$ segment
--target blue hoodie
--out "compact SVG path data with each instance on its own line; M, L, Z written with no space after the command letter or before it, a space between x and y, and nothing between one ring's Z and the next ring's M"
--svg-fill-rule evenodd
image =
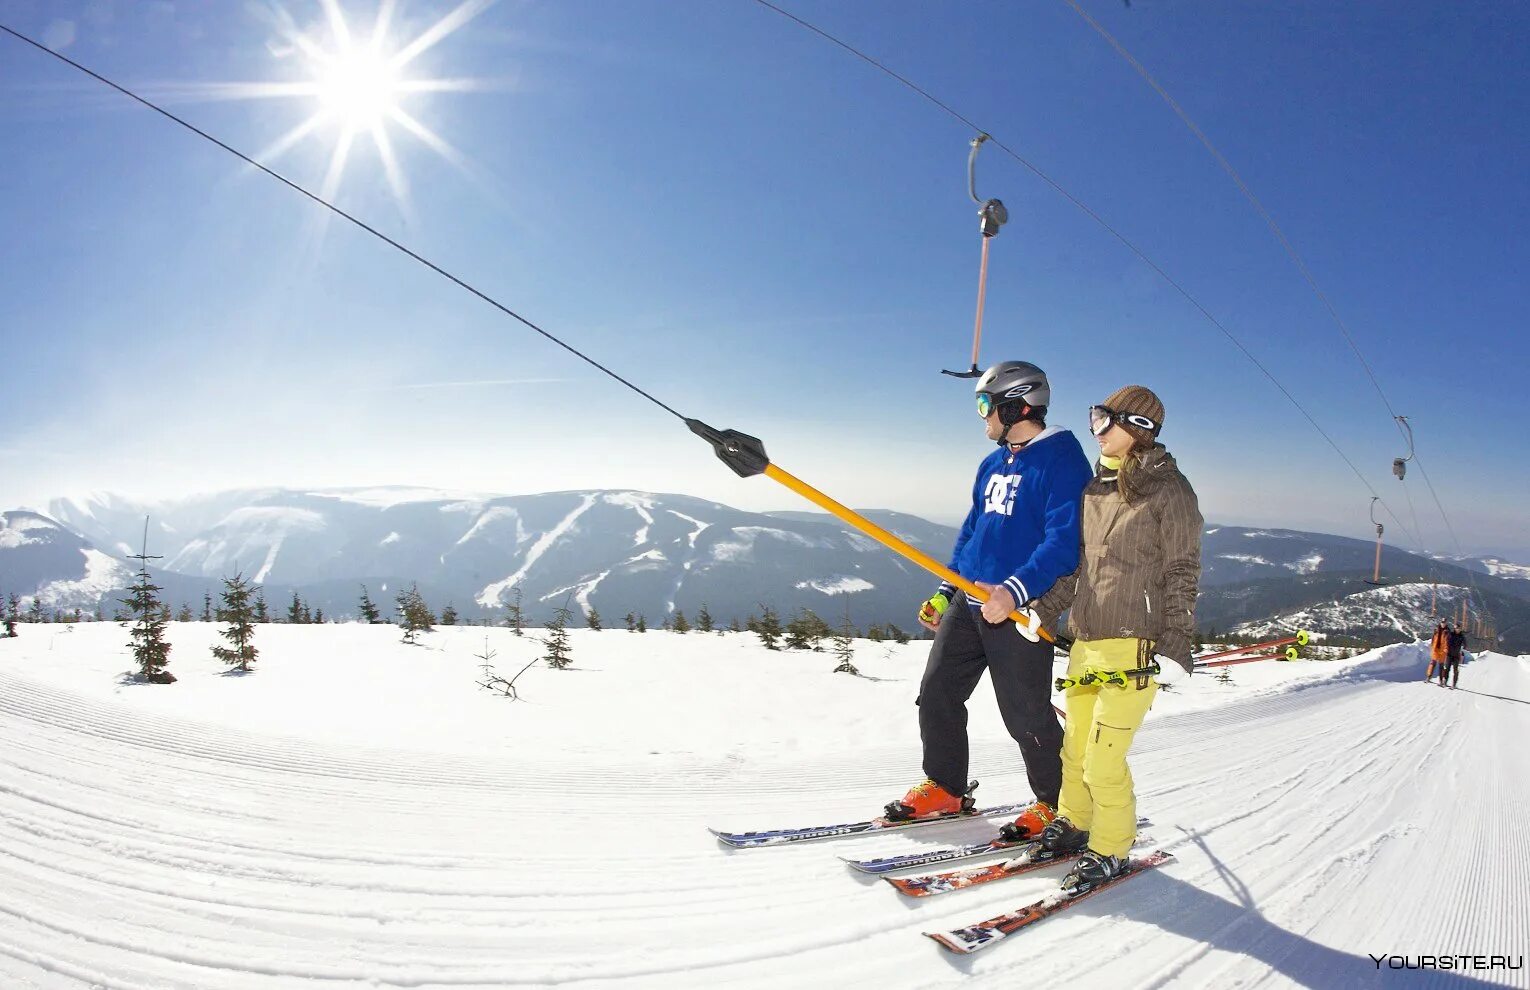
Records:
M984 459L978 470L970 509L956 541L949 567L967 580L1005 586L1020 606L1045 594L1058 579L1074 571L1079 561L1082 492L1094 473L1077 438L1067 430L1054 427L1046 429L1018 452L1000 447ZM941 591L954 598L955 587L942 583Z

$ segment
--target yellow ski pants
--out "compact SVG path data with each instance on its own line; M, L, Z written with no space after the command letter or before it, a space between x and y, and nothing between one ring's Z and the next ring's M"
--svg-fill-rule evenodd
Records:
M1101 854L1123 856L1128 853L1136 837L1136 809L1133 781L1125 756L1158 690L1153 677L1128 678L1125 686L1095 683L1071 687L1064 692L1066 717L1062 747L1063 777L1058 812L1076 827L1090 832L1090 849ZM1151 649L1142 640L1118 638L1092 641L1077 640L1071 650L1067 676L1072 679L1084 678L1088 671L1129 671L1139 666L1139 656L1151 661Z

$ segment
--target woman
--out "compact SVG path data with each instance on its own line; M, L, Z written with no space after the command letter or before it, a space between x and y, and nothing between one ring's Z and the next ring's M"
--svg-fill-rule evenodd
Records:
M1035 608L1042 621L1051 627L1064 610L1070 610L1068 632L1075 640L1063 686L1067 711L1062 752L1063 778L1057 818L1042 831L1041 841L1048 850L1083 851L1062 886L1068 893L1082 894L1123 871L1135 838L1136 807L1126 753L1161 683L1183 679L1190 674L1203 519L1193 490L1157 437L1165 420L1163 402L1148 388L1129 384L1090 410L1091 429L1101 449L1095 475L1084 491L1081 560L1075 573L1059 581Z

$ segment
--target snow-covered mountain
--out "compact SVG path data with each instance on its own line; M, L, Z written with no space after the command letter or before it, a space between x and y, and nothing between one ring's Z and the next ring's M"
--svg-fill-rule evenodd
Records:
M909 628L914 605L931 591L932 578L826 514L798 511L751 513L688 496L624 491L582 491L512 496L391 487L323 490L251 489L148 504L107 494L51 503L51 517L118 556L138 551L146 515L150 516L149 552L165 555L160 579L171 602L200 602L205 591L235 569L262 583L271 606L280 609L294 591L332 617L354 614L361 583L386 607L400 587L414 581L437 608L449 602L470 620L506 601L519 583L529 617L542 620L563 599L580 609L599 609L609 623L633 610L655 623L678 607L691 615L703 601L721 622L747 617L766 602L788 613L804 606L837 620L847 603L857 626L893 621ZM1375 544L1367 540L1296 531L1210 523L1203 534L1203 579L1197 619L1202 630L1227 629L1333 603L1370 589ZM1449 561L1422 557L1388 545L1381 556L1383 581L1470 587L1474 582L1515 646L1530 648L1530 582L1497 577ZM939 559L947 557L956 530L902 513L865 509L867 517ZM0 585L30 594L28 583L76 582L82 574L77 558L64 559L55 573L15 569L0 546ZM1347 624L1399 636L1395 621L1370 622L1364 598ZM1410 627L1417 634L1427 621L1427 610Z
M164 570L212 580L237 570L267 586L294 587L332 615L353 610L361 582L383 601L403 582L417 582L436 605L450 601L467 614L507 603L519 583L530 615L542 616L563 599L616 617L631 609L655 619L677 608L693 611L703 602L723 621L757 612L762 601L787 610L803 606L837 617L848 597L860 624L906 615L934 584L924 572L820 515L750 513L688 496L619 491L573 492L504 496L385 488L311 491L266 490L201 497L184 508L176 502L134 507L117 497L53 503L53 511L79 531L119 546L152 514L151 551L165 554ZM939 556L948 551L953 531L909 516L885 512L880 521Z
M51 610L94 606L106 593L132 582L132 572L119 560L95 548L91 543L47 516L23 510L0 513L0 592L17 594L37 599L43 607Z
M1433 616L1459 618L1463 600L1470 601L1466 589L1448 585L1432 585L1425 583L1401 583L1357 592L1332 601L1289 612L1264 620L1242 624L1233 629L1233 633L1260 636L1278 636L1301 629L1320 631L1320 635L1349 637L1367 640L1390 640L1418 637L1428 633ZM1468 603L1467 612L1468 620L1475 618L1479 612Z
M1450 555L1435 555L1435 559L1455 563L1475 572L1505 578L1530 581L1530 565L1511 562L1494 556Z

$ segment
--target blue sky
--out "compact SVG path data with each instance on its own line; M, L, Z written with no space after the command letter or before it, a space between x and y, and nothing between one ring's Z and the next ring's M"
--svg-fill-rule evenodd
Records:
M414 76L478 80L474 90L408 94L401 105L455 150L454 161L390 127L408 192L401 203L369 141L354 146L336 201L611 366L687 414L763 437L776 462L849 503L956 519L985 445L967 385L937 373L968 360L979 242L963 176L969 131L882 74L748 0L524 3L495 2L409 63ZM765 479L737 480L675 421L434 275L203 141L6 36L0 39L0 253L0 423L0 506L101 489L154 497L249 485L411 484L502 492L617 486L689 493L748 508L802 507ZM1530 70L1516 48L1530 29L1530 10L1507 3L1088 3L1084 6L1146 65L1233 162L1304 255L1400 412L1413 417L1421 457L1466 549L1530 555L1521 502L1530 479L1521 398L1530 351L1526 338ZM1402 486L1389 472L1403 442L1358 361L1260 219L1171 111L1065 3L881 4L794 0L789 8L886 61L996 133L1133 239L1203 301L1304 403L1411 529L1410 493L1427 550L1453 549L1418 470ZM1169 408L1164 439L1198 487L1207 518L1369 536L1368 492L1312 428L1229 342L1108 234L1014 162L990 150L980 160L979 192L1004 198L1013 218L993 245L983 363L1014 357L1042 364L1054 380L1054 422L1083 434L1085 407L1128 381L1155 387ZM210 84L305 79L265 3L0 0L0 22L43 39L251 154L270 146L315 110L312 97L210 100ZM326 123L272 163L297 182L322 186L338 131ZM397 4L390 37L411 39L458 5L414 0ZM291 0L283 7L318 45L333 41L320 3ZM368 32L378 4L343 3L353 30Z

